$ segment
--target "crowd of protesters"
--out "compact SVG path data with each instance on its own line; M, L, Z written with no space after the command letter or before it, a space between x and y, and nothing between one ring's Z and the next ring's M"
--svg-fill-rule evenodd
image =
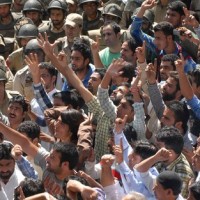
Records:
M200 200L200 1L195 0L52 0L0 0L0 200L137 200Z

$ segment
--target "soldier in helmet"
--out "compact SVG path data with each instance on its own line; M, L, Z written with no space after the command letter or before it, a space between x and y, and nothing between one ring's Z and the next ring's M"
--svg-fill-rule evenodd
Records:
M26 99L30 101L34 98L34 94L32 86L33 81L32 80L32 76L28 66L26 65L25 67L18 71L17 72L15 75L13 83L13 89L17 91L22 95L26 97ZM37 54L39 63L42 62L44 62L45 56L45 55L43 51L40 47L38 43L37 39L31 39L27 44L24 50L25 55L29 55L31 53L35 53Z
M65 19L67 11L67 5L65 1L59 0L52 0L49 5L47 10L49 15L50 20L47 24L40 28L39 27L39 32L43 33L46 32L48 36L50 43L54 43L55 40L61 37L63 37L65 36L65 32L63 28L64 22L65 24Z
M5 37L9 37L13 38L15 33L14 28L15 23L17 19L21 17L22 16L15 13L11 13L10 9L11 9L12 0L1 0L0 3L0 34L1 34Z
M16 37L18 41L20 48L16 50L8 56L7 60L6 61L8 66L14 75L17 71L21 69L25 66L24 58L25 56L24 52L26 44L32 39L36 38L38 35L38 29L35 25L31 24L24 24L19 30Z
M13 83L13 76L11 72L7 66L6 65L5 59L1 56L0 57L0 109L2 113L2 114L7 115L7 109L9 104L9 100L15 95L20 94L17 92L12 90L11 84Z
M42 26L43 22L42 21L44 9L40 1L41 0L29 0L24 4L23 11L23 15L26 17L30 18L32 20L35 25L35 26L39 27Z
M121 24L120 23L122 16L122 11L119 5L112 3L107 5L103 8L102 14L104 22L105 23L107 23L109 21L113 21L117 23L117 24ZM105 43L103 39L102 32L103 34L102 29L104 27L100 27L99 29L88 31L89 37L95 40L97 36L99 39L99 49L101 50L105 48L106 47ZM130 38L130 33L125 30L121 30L121 34L120 38L122 43L129 38Z
M27 0L13 0L13 3L11 8L12 12L15 12L20 13L23 9L24 5Z
M98 10L99 2L99 0L80 0L79 2L79 6L83 11L83 25L82 34L84 35L88 35L88 31L100 28L103 24L103 20L102 18L101 11Z
M78 7L79 9L78 5L78 1L76 0L66 0L68 8L67 6L67 12L68 14L73 13L80 13L80 9L79 11Z

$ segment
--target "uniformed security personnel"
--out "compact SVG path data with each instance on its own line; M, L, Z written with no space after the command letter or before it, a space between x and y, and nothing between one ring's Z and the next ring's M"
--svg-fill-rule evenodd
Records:
M15 38L6 37L2 37L4 36L0 34L0 55L4 57L4 59L8 59L7 58L9 55L10 54L17 49L18 49L18 45L16 40L15 39Z
M47 10L50 18L50 22L46 23L47 24L39 28L39 32L42 33L46 32L50 43L54 43L55 40L61 37L63 37L65 36L65 32L63 28L64 22L65 24L65 19L67 11L67 3L61 0L52 0L49 5L48 9Z
M33 84L32 76L28 66L26 65L25 67L18 71L17 72L15 75L13 83L13 89L17 91L22 95L29 101L31 101L34 97L34 93L32 84ZM31 53L35 53L37 54L39 63L42 62L44 62L45 58L45 55L43 51L40 47L38 43L37 39L31 39L27 44L24 51L25 53L25 55L29 55Z
M104 21L104 23L108 21L114 21L118 24L119 24L122 18L122 11L119 5L113 3L106 5L103 9L102 14ZM99 39L99 46L100 50L104 49L106 46L103 40L102 33L102 26L101 28L94 30L88 31L89 37L94 40L95 40L97 36ZM121 30L121 36L120 38L122 43L127 40L127 39L131 37L129 32L125 30Z
M103 21L102 17L101 12L102 11L98 10L99 2L99 0L80 0L79 2L79 6L83 11L83 25L82 34L84 35L88 35L88 31L90 30L94 30L99 28L103 25Z
M18 92L14 91L12 91L12 85L11 85L13 81L13 76L11 72L7 66L6 65L5 59L1 56L0 57L0 90L0 112L1 110L2 114L7 115L7 110L9 102L9 98L10 100L13 96L14 95L19 94Z
M21 14L13 13L12 14L10 10L11 8L12 0L1 0L0 3L0 34L1 34L5 37L9 37L14 38L15 33L14 26L18 18L19 19L21 16Z
M64 51L67 56L68 63L70 63L71 49L72 45L73 47L74 42L77 38L81 38L86 43L87 43L89 47L91 43L92 45L93 40L86 36L81 35L83 24L83 18L80 14L74 13L72 13L67 16L64 27L66 36L62 38L60 38L56 41L59 41L57 48L58 52L63 51Z
M23 10L23 12L22 10L24 16L30 18L37 27L42 27L43 23L42 21L44 12L44 9L42 3L41 4L40 0L28 0L24 5Z
M24 5L27 0L13 0L13 1L11 8L12 13L13 12L20 13L23 9Z
M6 61L8 66L14 75L15 75L17 71L21 69L26 65L24 61L25 56L24 51L26 44L32 39L36 38L38 35L38 29L35 25L31 24L26 24L22 26L21 26L16 37L18 41L20 48L16 50L8 56L7 60Z

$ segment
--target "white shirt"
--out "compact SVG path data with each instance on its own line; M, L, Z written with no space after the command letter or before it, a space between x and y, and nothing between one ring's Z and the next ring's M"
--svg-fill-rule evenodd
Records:
M0 200L12 200L14 196L14 190L24 179L25 178L21 172L18 168L19 167L15 166L15 169L12 175L9 180L5 185L0 179L1 189L0 196Z

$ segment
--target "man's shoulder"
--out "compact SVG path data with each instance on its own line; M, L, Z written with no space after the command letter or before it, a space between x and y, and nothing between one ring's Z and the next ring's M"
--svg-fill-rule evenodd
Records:
M23 48L20 48L12 52L9 56L10 57L21 56L23 53Z
M103 49L99 52L99 54L103 54L107 52L109 52L109 47L107 47Z
M20 76L24 75L28 72L30 72L29 69L29 68L26 64L26 66L19 70L17 72L15 75L16 76Z

